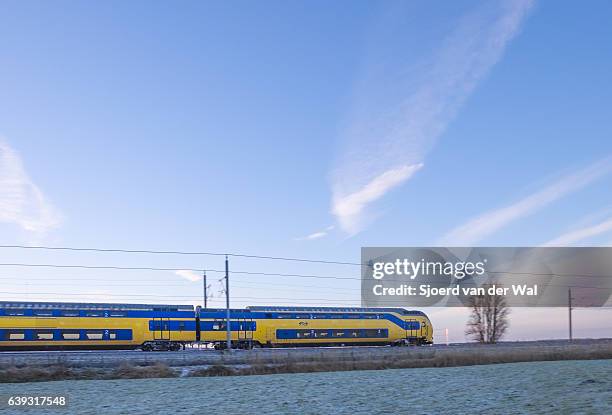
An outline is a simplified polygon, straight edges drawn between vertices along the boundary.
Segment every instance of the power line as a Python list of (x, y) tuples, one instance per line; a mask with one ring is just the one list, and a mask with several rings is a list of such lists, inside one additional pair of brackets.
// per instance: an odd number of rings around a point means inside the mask
[(519, 275), (542, 276), (566, 277), (593, 278), (612, 278), (612, 275), (600, 275), (578, 274), (571, 274), (549, 273), (522, 272), (500, 271), (493, 271), (487, 270), (486, 273), (491, 274), (502, 274)]
[[(179, 268), (151, 267), (102, 266), (82, 265), (44, 264), (12, 263), (0, 263), (0, 266), (42, 267), (57, 268), (105, 269), (120, 270), (135, 270), (158, 271), (190, 271), (200, 273), (205, 272), (224, 273), (224, 270), (205, 268), (189, 268), (183, 267)], [(233, 271), (234, 274), (273, 276), (311, 278), (332, 279), (361, 280), (361, 277), (327, 276), (312, 274), (274, 273), (264, 272), (242, 271)], [(554, 273), (515, 272), (508, 271), (486, 271), (486, 273), (491, 274), (526, 275), (535, 276), (566, 277), (591, 278), (612, 278), (611, 275), (566, 274)], [(0, 245), (0, 248), (13, 247), (9, 245)], [(89, 250), (89, 248), (73, 248), (77, 249)], [(154, 252), (165, 253), (162, 251), (151, 251)], [(63, 248), (48, 248), (51, 249), (65, 249)]]
[(321, 260), (302, 258), (271, 256), (253, 255), (237, 253), (205, 252), (175, 251), (139, 250), (117, 249), (95, 248), (60, 247), (42, 246), (10, 245), (0, 245), (0, 248), (31, 249), (44, 250), (54, 250), (75, 251), (96, 252), (119, 253), (133, 253), (156, 254), (169, 254), (180, 255), (203, 256), (225, 256), (241, 258), (259, 259), (283, 261), (287, 261), (344, 265), (361, 266), (363, 263), (358, 263), (342, 261), (325, 260)]
[[(83, 282), (102, 282), (106, 285), (112, 285), (120, 287), (124, 286), (129, 287), (142, 287), (143, 283), (138, 283), (96, 278), (80, 278), (50, 277), (10, 277), (0, 276), (0, 280), (9, 281), (7, 284), (16, 285), (30, 285), (30, 282), (40, 283), (41, 282), (49, 282), (59, 286), (58, 282), (74, 281)], [(286, 284), (271, 282), (267, 282), (265, 287), (261, 285), (261, 282), (251, 281), (241, 281), (233, 286), (250, 289), (254, 288), (265, 289), (269, 286), (296, 288), (312, 288), (318, 291), (322, 289), (332, 290), (353, 291), (361, 291), (361, 288), (349, 287), (339, 287), (297, 284)], [(152, 280), (148, 279), (145, 283), (149, 286), (162, 286), (167, 287), (170, 283), (166, 280)], [(184, 279), (173, 281), (171, 283), (179, 283), (192, 284), (198, 282)], [(75, 283), (66, 283), (65, 285), (72, 285)], [(12, 280), (18, 280), (18, 282), (9, 282)], [(249, 283), (255, 287), (248, 286)]]
[[(8, 281), (7, 284), (16, 285), (29, 285), (33, 283), (48, 282), (58, 286), (58, 282), (71, 282), (64, 285), (75, 284), (72, 282), (102, 282), (107, 285), (134, 287), (141, 287), (142, 283), (137, 282), (104, 278), (74, 277), (60, 277), (56, 276), (48, 277), (0, 276), (0, 280)], [(265, 282), (266, 287), (271, 286), (294, 288), (312, 288), (318, 291), (322, 289), (347, 291), (348, 290), (361, 291), (361, 288), (350, 287), (310, 285), (297, 283), (287, 284), (272, 282)], [(256, 281), (243, 281), (242, 279), (236, 287), (251, 289), (256, 288), (264, 289), (260, 282)], [(149, 286), (168, 286), (169, 282), (167, 279), (163, 280), (155, 280), (147, 279), (146, 284)], [(178, 279), (171, 284), (193, 284), (197, 282), (185, 279)], [(15, 279), (17, 282), (10, 282)], [(238, 275), (239, 278), (244, 275)], [(256, 287), (248, 286), (249, 284)]]
[[(293, 257), (271, 256), (255, 255), (236, 253), (228, 253), (205, 251), (151, 250), (139, 250), (121, 249), (80, 247), (57, 247), (38, 245), (39, 246), (16, 245), (0, 245), (0, 248), (11, 249), (21, 249), (77, 251), (92, 252), (121, 253), (167, 254), (199, 256), (224, 256), (244, 258), (286, 261), (295, 261), (300, 262), (358, 266), (369, 265), (367, 263), (299, 258)], [(521, 272), (499, 271), (492, 271), (487, 270), (487, 274), (504, 274), (521, 275), (544, 276), (569, 277), (602, 278), (612, 278), (612, 276), (606, 275), (594, 275), (547, 273)], [(73, 266), (71, 267), (90, 268), (98, 268), (140, 270), (167, 271), (190, 270), (188, 271), (201, 272), (205, 271), (222, 273), (225, 271), (219, 270), (205, 269), (190, 269), (182, 268), (178, 269), (160, 268), (138, 267), (101, 267)], [(292, 274), (274, 274), (256, 273), (260, 275), (287, 276), (299, 276)], [(335, 277), (341, 279), (352, 279), (354, 278)], [(52, 266), (50, 265), (37, 265), (40, 266)], [(35, 266), (33, 265), (23, 265), (26, 266)], [(248, 272), (240, 272), (246, 274)]]
[(62, 268), (96, 269), (128, 270), (164, 271), (186, 271), (201, 272), (205, 271), (210, 272), (221, 272), (221, 270), (184, 268), (167, 268), (145, 267), (135, 267), (113, 266), (101, 266), (79, 265), (48, 264), (39, 264), (17, 263), (0, 263), (0, 266), (30, 267)]
[[(165, 271), (175, 272), (176, 271), (189, 271), (201, 273), (202, 272), (224, 273), (224, 270), (210, 269), (178, 268), (137, 267), (111, 266), (70, 265), (58, 264), (39, 264), (17, 263), (0, 263), (0, 266), (31, 267), (62, 268), (95, 269), (126, 270)], [(268, 273), (268, 272), (241, 271), (232, 271), (233, 274), (272, 276), (305, 278), (326, 279), (351, 280), (361, 280), (361, 277), (350, 277), (326, 276), (311, 274)]]
[[(0, 266), (38, 267), (59, 268), (99, 269), (124, 270), (170, 271), (182, 271), (205, 272), (224, 273), (224, 270), (210, 269), (178, 268), (137, 267), (111, 266), (101, 266), (62, 264), (39, 264), (17, 263), (0, 263)], [(272, 276), (306, 278), (327, 279), (350, 280), (361, 280), (361, 277), (353, 277), (325, 276), (313, 274), (301, 274), (279, 273), (260, 272), (248, 271), (233, 271), (234, 274)], [(588, 278), (612, 278), (612, 276), (596, 275), (565, 274), (547, 273), (512, 272), (500, 271), (489, 271), (489, 273), (498, 274), (524, 275), (541, 276), (571, 277)]]
[[(0, 294), (17, 295), (42, 295), (65, 296), (92, 296), (101, 297), (142, 298), (186, 299), (194, 299), (201, 300), (200, 296), (194, 295), (173, 295), (151, 294), (123, 294), (79, 293), (38, 292), (18, 292), (0, 291)], [(256, 300), (275, 300), (298, 301), (305, 299), (297, 299), (286, 297), (261, 297), (239, 296), (231, 296), (235, 299)], [(328, 302), (334, 302), (351, 301), (350, 299), (346, 298), (339, 299), (319, 298), (312, 298), (307, 301)], [(361, 300), (355, 300), (355, 302), (359, 302)], [(222, 299), (216, 299), (219, 301)]]
[[(242, 281), (238, 284), (234, 284), (235, 287), (249, 289), (279, 290), (284, 291), (280, 288), (268, 288), (268, 286), (285, 287), (302, 291), (314, 292), (318, 292), (322, 289), (328, 290), (349, 291), (361, 291), (361, 288), (349, 287), (338, 287), (305, 285), (297, 284), (292, 285), (288, 284), (266, 283), (265, 287), (258, 282), (252, 282), (256, 286), (240, 285), (252, 283), (248, 281)], [(45, 281), (58, 285), (74, 285), (71, 283), (64, 283), (66, 284), (57, 283), (57, 281), (73, 281), (92, 282), (90, 281), (102, 282), (107, 286), (109, 285), (119, 287), (142, 287), (143, 283), (125, 283), (122, 281), (111, 281), (103, 279), (73, 279), (53, 278), (52, 282), (48, 278), (28, 279), (19, 276), (20, 281), (16, 282), (7, 282), (6, 285), (13, 285), (30, 286), (30, 281), (38, 283)], [(557, 284), (547, 283), (545, 287), (577, 288), (594, 289), (605, 289), (612, 290), (612, 287), (593, 286), (589, 285), (563, 284)], [(148, 281), (145, 283), (149, 286), (167, 287), (169, 282), (159, 281)], [(0, 277), (0, 280), (9, 280), (17, 279), (18, 277)], [(465, 282), (464, 285), (476, 285)], [(185, 280), (180, 282), (190, 283), (190, 281)], [(315, 290), (301, 289), (303, 288), (312, 288)]]
[[(170, 271), (172, 272), (179, 271), (207, 272), (220, 273), (225, 273), (225, 270), (209, 269), (177, 268), (138, 267), (108, 266), (73, 265), (55, 264), (39, 264), (17, 263), (0, 263), (0, 266), (38, 267), (55, 268), (99, 269), (122, 270)], [(233, 271), (232, 274), (250, 275), (288, 277), (303, 278), (325, 279), (346, 280), (363, 280), (359, 277), (351, 277), (327, 276), (312, 274), (301, 274), (279, 273), (244, 271)], [(502, 274), (521, 275), (544, 276), (570, 277), (589, 278), (612, 278), (612, 276), (590, 275), (574, 275), (564, 274), (544, 273), (510, 272), (495, 271), (490, 273)], [(576, 285), (576, 287), (587, 288), (609, 288), (607, 287), (593, 287)], [(549, 286), (554, 286), (554, 284), (545, 284)]]

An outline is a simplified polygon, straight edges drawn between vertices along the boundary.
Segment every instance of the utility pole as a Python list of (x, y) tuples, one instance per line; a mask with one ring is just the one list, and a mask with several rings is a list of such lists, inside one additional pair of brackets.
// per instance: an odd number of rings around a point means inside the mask
[(203, 274), (203, 308), (206, 309), (207, 309), (207, 279), (206, 272), (204, 269)]
[(568, 303), (569, 323), (569, 341), (571, 342), (573, 341), (572, 326), (572, 301), (571, 288), (568, 288)]
[(229, 279), (229, 264), (227, 254), (225, 260), (225, 272), (226, 286), (225, 290), (226, 296), (226, 320), (227, 342), (227, 348), (230, 352), (232, 347), (231, 345), (230, 314)]

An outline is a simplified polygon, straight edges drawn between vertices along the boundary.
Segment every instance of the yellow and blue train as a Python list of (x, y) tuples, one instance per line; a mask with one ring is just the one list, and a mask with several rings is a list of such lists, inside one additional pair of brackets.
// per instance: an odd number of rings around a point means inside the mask
[[(0, 302), (0, 350), (73, 349), (112, 349), (177, 350), (186, 344), (198, 342), (213, 344), (217, 349), (226, 347), (226, 309), (205, 309), (188, 305), (163, 305), (30, 302)], [(433, 343), (433, 329), (430, 321), (424, 312), (393, 308), (286, 307), (282, 306), (257, 306), (230, 310), (230, 329), (233, 348), (270, 347), (376, 345), (421, 345)]]

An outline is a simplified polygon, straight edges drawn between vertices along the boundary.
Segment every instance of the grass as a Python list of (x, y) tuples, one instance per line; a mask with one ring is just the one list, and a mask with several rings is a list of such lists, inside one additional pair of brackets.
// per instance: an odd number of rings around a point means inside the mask
[[(298, 361), (294, 359), (277, 362), (264, 362), (256, 360), (250, 364), (235, 366), (227, 364), (215, 365), (205, 368), (193, 370), (186, 375), (192, 377), (255, 375), (287, 373), (304, 373), (357, 370), (375, 370), (432, 367), (446, 367), (506, 363), (540, 361), (575, 360), (612, 359), (612, 343), (602, 345), (572, 345), (556, 347), (529, 346), (490, 348), (485, 349), (477, 347), (465, 350), (435, 349), (425, 353), (386, 353), (382, 355), (375, 352), (370, 355), (357, 355), (351, 359), (343, 361), (332, 359), (324, 353), (308, 360)], [(145, 366), (136, 366), (125, 363), (113, 368), (72, 368), (62, 364), (43, 367), (12, 367), (0, 370), (0, 383), (10, 383), (67, 380), (96, 379), (127, 379), (172, 378), (181, 376), (180, 370), (175, 370), (162, 363)]]
[(135, 366), (128, 364), (124, 364), (114, 369), (92, 368), (83, 369), (77, 368), (70, 368), (63, 365), (59, 365), (44, 367), (14, 367), (3, 370), (0, 370), (0, 383), (16, 383), (45, 381), (68, 380), (120, 379), (170, 378), (177, 377), (176, 372), (166, 365), (161, 363), (157, 363), (151, 366)]

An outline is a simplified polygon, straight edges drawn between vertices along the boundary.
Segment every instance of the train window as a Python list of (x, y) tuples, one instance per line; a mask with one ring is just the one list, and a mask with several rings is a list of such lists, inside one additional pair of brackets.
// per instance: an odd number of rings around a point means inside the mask
[(359, 330), (352, 330), (350, 333), (351, 337), (359, 337)]
[(112, 340), (116, 340), (117, 338), (117, 333), (113, 331), (112, 330), (109, 334), (109, 339)]
[(369, 314), (367, 314), (363, 316), (363, 318), (368, 319), (376, 319), (377, 317), (377, 315)]
[(78, 330), (68, 331), (70, 330), (66, 330), (62, 332), (62, 338), (66, 340), (79, 340), (80, 338), (80, 334)]
[(34, 339), (37, 340), (53, 340), (53, 332), (51, 331), (36, 331), (35, 334)]
[(53, 315), (51, 310), (33, 310), (33, 314), (36, 316), (51, 316)]
[(5, 339), (10, 341), (17, 340), (24, 340), (25, 338), (25, 332), (23, 331), (6, 331), (5, 334)]
[(102, 317), (103, 315), (103, 313), (99, 311), (88, 311), (86, 314), (87, 317)]
[(127, 312), (123, 311), (111, 311), (110, 313), (110, 317), (125, 317), (127, 316)]
[(25, 310), (21, 309), (5, 309), (5, 315), (10, 316), (24, 316), (25, 314)]
[(328, 337), (328, 333), (329, 334), (327, 330), (320, 330), (318, 331), (317, 332), (317, 337)]
[(342, 330), (332, 330), (332, 336), (337, 337), (343, 337), (345, 336), (345, 332)]
[(86, 331), (86, 336), (88, 340), (102, 340), (103, 336), (103, 331), (99, 330), (90, 330)]
[(213, 330), (221, 330), (219, 331), (226, 330), (227, 326), (225, 322), (217, 322), (213, 323)]
[(184, 321), (180, 321), (179, 324), (179, 331), (184, 331), (186, 326), (185, 322)]
[(265, 316), (267, 319), (271, 319), (272, 317), (272, 313), (266, 313)]
[(308, 314), (299, 314), (294, 318), (301, 319), (309, 319), (312, 317)]
[(79, 315), (79, 311), (77, 310), (65, 310), (61, 312), (61, 315), (67, 317), (78, 317)]
[(277, 314), (277, 318), (282, 319), (292, 318), (291, 317), (291, 315), (287, 314)]

